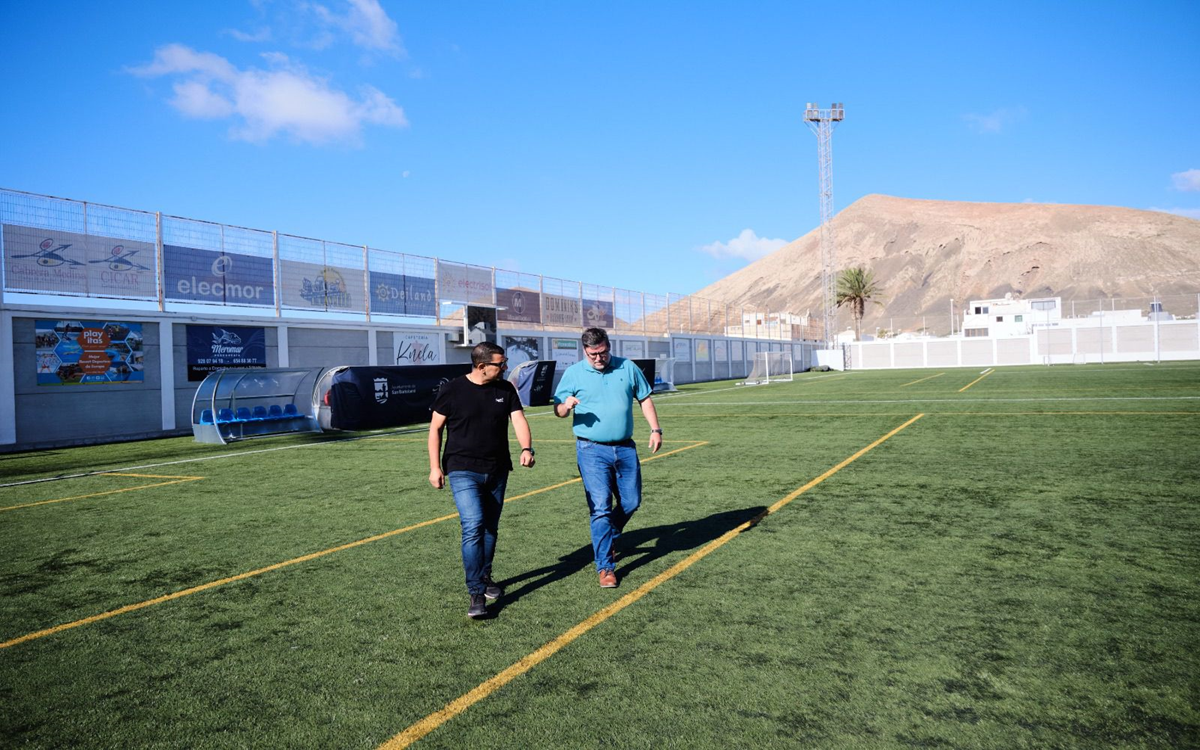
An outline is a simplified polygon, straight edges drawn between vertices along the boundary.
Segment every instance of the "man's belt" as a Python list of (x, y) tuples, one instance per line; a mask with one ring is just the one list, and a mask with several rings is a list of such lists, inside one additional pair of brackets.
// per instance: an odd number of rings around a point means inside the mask
[(633, 443), (632, 437), (610, 442), (598, 441), (593, 440), (576, 435), (576, 439), (583, 442), (612, 447), (628, 445)]

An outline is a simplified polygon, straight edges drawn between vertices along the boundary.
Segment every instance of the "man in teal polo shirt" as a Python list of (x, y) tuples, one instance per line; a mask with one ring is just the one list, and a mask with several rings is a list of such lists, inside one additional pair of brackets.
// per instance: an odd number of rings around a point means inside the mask
[(632, 403), (636, 399), (650, 428), (649, 448), (656, 453), (662, 445), (662, 433), (651, 397), (652, 389), (642, 372), (631, 360), (612, 356), (608, 335), (600, 328), (588, 328), (581, 337), (585, 358), (566, 370), (554, 394), (554, 413), (561, 418), (573, 413), (573, 431), (576, 437), (577, 461), (590, 514), (591, 535), (596, 569), (601, 587), (614, 588), (618, 585), (613, 554), (614, 543), (641, 502), (642, 481), (633, 429)]

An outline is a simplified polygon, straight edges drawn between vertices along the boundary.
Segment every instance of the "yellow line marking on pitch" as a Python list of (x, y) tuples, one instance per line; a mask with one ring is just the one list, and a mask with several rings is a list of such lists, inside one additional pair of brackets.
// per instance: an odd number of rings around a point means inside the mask
[(904, 387), (912, 385), (936, 378), (946, 374), (944, 371), (935, 375), (930, 376), (926, 377), (904, 384), (898, 387)]
[(663, 583), (675, 577), (689, 567), (794, 500), (920, 419), (925, 414), (918, 414), (772, 505), (753, 518), (719, 537), (633, 591), (574, 626), (559, 636), (435, 712), (416, 722), (380, 746), (380, 750), (400, 750), (408, 747), (516, 678), (522, 675), (617, 613), (640, 599)]
[(69, 501), (135, 491), (204, 479), (204, 477), (192, 476), (175, 476), (123, 473), (118, 472), (105, 472), (95, 476), (118, 476), (167, 479), (172, 481), (161, 482), (127, 488), (87, 494), (76, 496), (39, 501), (10, 506), (0, 507), (0, 512)]
[[(0, 643), (0, 649), (6, 648), (71, 629), (170, 601), (277, 570), (317, 559), (333, 553), (343, 551), (429, 526), (458, 517), (457, 512), (306, 555), (186, 589), (77, 620), (37, 631)], [(580, 482), (580, 478), (576, 478), (545, 487), (506, 499), (506, 504), (511, 502)], [(652, 460), (706, 445), (709, 441), (697, 441), (693, 444), (668, 452), (653, 455), (641, 460), (643, 464)]]
[(978, 378), (962, 388), (958, 392), (960, 393), (965, 391), (977, 383), (995, 372), (995, 369), (989, 368)]
[[(1200, 414), (1194, 411), (1025, 411), (1000, 412), (927, 411), (925, 416), (983, 416), (992, 417), (1017, 416), (1110, 415), (1110, 416), (1173, 415), (1195, 416)], [(818, 412), (804, 413), (766, 412), (744, 413), (686, 413), (671, 413), (671, 419), (684, 418), (735, 418), (758, 419), (780, 417), (806, 418), (811, 417), (899, 417), (905, 414), (868, 412)]]

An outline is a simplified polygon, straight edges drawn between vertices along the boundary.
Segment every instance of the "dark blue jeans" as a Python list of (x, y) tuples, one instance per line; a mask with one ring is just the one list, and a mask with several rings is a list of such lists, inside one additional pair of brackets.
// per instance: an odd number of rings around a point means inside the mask
[(452, 471), (446, 475), (460, 517), (462, 558), (467, 589), (470, 594), (483, 594), (485, 590), (485, 578), (490, 576), (497, 537), (499, 520), (502, 512), (508, 472), (490, 474), (468, 471)]
[(577, 461), (589, 509), (592, 542), (596, 571), (615, 570), (611, 550), (626, 524), (640, 505), (642, 492), (642, 477), (635, 444), (631, 439), (615, 445), (606, 445), (579, 439), (577, 443)]

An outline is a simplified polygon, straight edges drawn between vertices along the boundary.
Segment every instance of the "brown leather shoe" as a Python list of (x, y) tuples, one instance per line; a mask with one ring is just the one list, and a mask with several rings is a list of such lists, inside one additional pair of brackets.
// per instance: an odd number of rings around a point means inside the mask
[(604, 570), (599, 573), (599, 585), (603, 588), (616, 588), (618, 585), (618, 581), (614, 571), (608, 570)]

